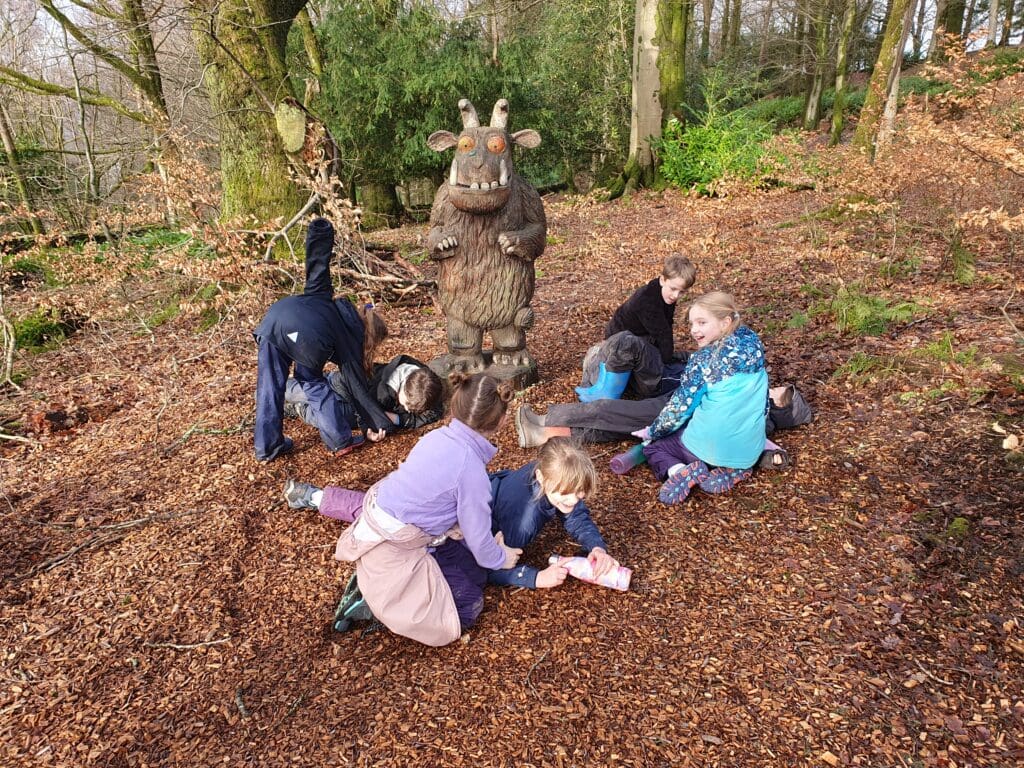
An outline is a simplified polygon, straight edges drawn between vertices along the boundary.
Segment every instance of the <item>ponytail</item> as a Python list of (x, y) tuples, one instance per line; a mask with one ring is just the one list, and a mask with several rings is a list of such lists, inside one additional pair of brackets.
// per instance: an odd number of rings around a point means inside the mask
[(374, 356), (377, 348), (388, 336), (388, 330), (383, 320), (376, 311), (372, 303), (368, 303), (357, 310), (364, 327), (363, 358), (363, 369), (367, 378), (372, 377)]

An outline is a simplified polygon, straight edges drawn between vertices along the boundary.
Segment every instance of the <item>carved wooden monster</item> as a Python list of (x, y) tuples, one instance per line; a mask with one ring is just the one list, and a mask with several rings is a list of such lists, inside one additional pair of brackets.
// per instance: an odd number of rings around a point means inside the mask
[(444, 130), (432, 133), (426, 143), (436, 151), (457, 148), (447, 179), (436, 193), (431, 214), (431, 226), (427, 244), (430, 257), (439, 261), (438, 295), (448, 324), (449, 368), (475, 372), (483, 369), (482, 344), (484, 330), (490, 332), (493, 343), (493, 358), (496, 365), (533, 366), (533, 361), (526, 348), (526, 331), (533, 323), (531, 304), (535, 281), (533, 260), (543, 252), (546, 241), (546, 219), (539, 193), (514, 171), (511, 145), (533, 148), (540, 144), (540, 135), (534, 130), (507, 131), (508, 103), (504, 98), (495, 103), (490, 126), (480, 126), (475, 107), (465, 98), (459, 102), (464, 128), (458, 136)]

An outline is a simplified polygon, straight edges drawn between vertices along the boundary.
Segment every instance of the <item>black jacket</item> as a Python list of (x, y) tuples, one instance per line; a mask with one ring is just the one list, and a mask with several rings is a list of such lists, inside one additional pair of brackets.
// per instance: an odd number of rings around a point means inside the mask
[(429, 409), (416, 414), (411, 414), (399, 403), (398, 392), (388, 386), (388, 380), (400, 365), (405, 364), (413, 365), (419, 368), (428, 368), (423, 363), (407, 355), (398, 355), (386, 364), (374, 364), (374, 371), (370, 381), (370, 389), (383, 409), (394, 413), (399, 417), (399, 428), (419, 428), (439, 420), (442, 415), (442, 408)]
[(672, 362), (674, 354), (673, 328), (675, 304), (667, 304), (662, 297), (660, 279), (656, 278), (646, 285), (636, 290), (616, 311), (605, 328), (605, 340), (618, 332), (627, 331), (647, 341), (657, 348), (665, 364)]

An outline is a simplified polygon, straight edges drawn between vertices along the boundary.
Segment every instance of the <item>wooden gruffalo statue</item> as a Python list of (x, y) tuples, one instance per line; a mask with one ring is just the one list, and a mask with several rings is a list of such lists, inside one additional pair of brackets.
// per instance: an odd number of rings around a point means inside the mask
[(438, 366), (444, 371), (480, 372), (486, 366), (482, 349), (484, 330), (491, 333), (494, 367), (509, 366), (513, 371), (502, 378), (518, 378), (520, 385), (536, 381), (536, 366), (526, 347), (526, 332), (535, 319), (530, 304), (535, 289), (534, 260), (543, 252), (546, 242), (546, 217), (538, 192), (514, 171), (512, 144), (533, 148), (540, 145), (540, 135), (534, 130), (507, 131), (508, 101), (502, 98), (494, 106), (490, 126), (481, 126), (474, 106), (465, 98), (459, 102), (464, 128), (458, 136), (448, 131), (435, 131), (426, 143), (437, 152), (457, 148), (447, 179), (436, 193), (431, 213), (431, 225), (427, 245), (430, 257), (439, 261), (438, 295), (447, 320), (449, 353)]

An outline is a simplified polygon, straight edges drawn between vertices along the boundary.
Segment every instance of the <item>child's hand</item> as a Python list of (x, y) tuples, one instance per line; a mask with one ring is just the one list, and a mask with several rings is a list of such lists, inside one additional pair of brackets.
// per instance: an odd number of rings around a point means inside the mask
[(559, 586), (566, 580), (568, 572), (564, 567), (557, 565), (551, 565), (537, 573), (536, 582), (536, 588), (541, 589), (553, 588)]
[(610, 572), (620, 564), (606, 552), (603, 548), (596, 547), (589, 553), (588, 558), (595, 578), (598, 578)]
[(630, 434), (640, 439), (645, 443), (649, 443), (651, 439), (650, 428), (649, 426), (642, 429), (633, 432)]
[(499, 531), (495, 536), (496, 543), (502, 548), (505, 554), (505, 559), (504, 564), (500, 567), (503, 569), (511, 569), (517, 564), (518, 560), (522, 553), (522, 549), (509, 547), (504, 542), (503, 533)]
[(378, 442), (382, 440), (386, 437), (386, 433), (384, 429), (378, 430), (367, 429), (365, 434), (367, 439), (371, 442)]

